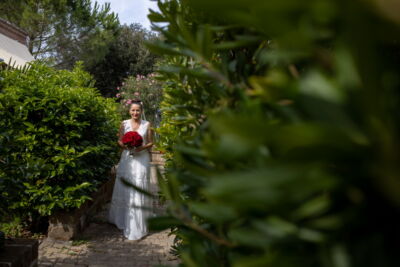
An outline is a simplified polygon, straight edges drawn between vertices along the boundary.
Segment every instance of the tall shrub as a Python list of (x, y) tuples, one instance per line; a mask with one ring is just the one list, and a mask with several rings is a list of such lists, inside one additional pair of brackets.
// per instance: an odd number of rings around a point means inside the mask
[(1, 196), (0, 207), (3, 212), (19, 215), (28, 215), (32, 218), (49, 215), (58, 210), (67, 210), (80, 206), (99, 185), (103, 181), (108, 178), (108, 173), (115, 162), (117, 153), (115, 142), (119, 119), (117, 113), (116, 106), (111, 99), (106, 99), (100, 96), (96, 89), (90, 87), (90, 77), (79, 65), (72, 71), (60, 71), (38, 64), (33, 64), (27, 71), (11, 70), (1, 72), (0, 113), (0, 186)]
[(143, 104), (144, 110), (144, 114), (145, 118), (151, 122), (153, 126), (157, 127), (160, 123), (161, 117), (160, 108), (160, 104), (162, 97), (162, 87), (161, 82), (156, 79), (155, 74), (148, 74), (147, 76), (143, 75), (131, 76), (126, 79), (122, 84), (122, 86), (117, 88), (118, 92), (116, 95), (116, 97), (120, 103), (120, 110), (122, 114), (127, 114), (130, 104), (135, 100), (140, 100)]
[(400, 121), (397, 110), (400, 84), (398, 77), (400, 19), (389, 2), (317, 0), (313, 1), (171, 0), (159, 2), (159, 12), (152, 12), (150, 16), (155, 28), (165, 37), (165, 41), (149, 44), (152, 50), (168, 56), (167, 64), (160, 71), (165, 82), (163, 106), (162, 142), (171, 160), (165, 179), (159, 179), (163, 194), (172, 201), (168, 208), (169, 216), (152, 220), (153, 227), (173, 227), (178, 239), (177, 250), (186, 266), (397, 266), (399, 259), (396, 249), (399, 240), (400, 206), (399, 152), (398, 147)]

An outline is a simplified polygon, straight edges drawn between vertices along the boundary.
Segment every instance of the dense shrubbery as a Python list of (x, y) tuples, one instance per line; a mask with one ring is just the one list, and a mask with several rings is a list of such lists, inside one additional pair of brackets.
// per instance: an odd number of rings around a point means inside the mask
[(153, 126), (157, 127), (160, 122), (160, 104), (162, 96), (162, 90), (160, 81), (157, 80), (154, 74), (150, 74), (146, 76), (142, 75), (132, 76), (129, 77), (123, 82), (122, 86), (117, 88), (118, 92), (116, 95), (121, 105), (121, 109), (120, 110), (122, 114), (127, 114), (129, 107), (133, 100), (138, 100), (142, 101), (144, 108), (144, 113), (145, 119), (151, 122)]
[(313, 1), (172, 0), (159, 2), (160, 12), (149, 15), (153, 22), (163, 22), (157, 28), (166, 41), (149, 44), (152, 50), (170, 57), (161, 72), (164, 80), (163, 121), (159, 131), (170, 160), (165, 180), (159, 180), (164, 195), (170, 200), (169, 216), (151, 221), (153, 227), (174, 227), (179, 241), (177, 249), (185, 266), (397, 266), (399, 259), (396, 249), (400, 238), (400, 195), (398, 135), (400, 122), (397, 110), (400, 84), (398, 73), (400, 29), (389, 2), (375, 6), (373, 1)]
[(28, 71), (11, 70), (1, 72), (0, 111), (0, 191), (1, 196), (0, 207), (1, 215), (10, 214), (34, 220), (41, 216), (49, 215), (58, 210), (66, 210), (80, 206), (107, 176), (111, 167), (115, 162), (117, 154), (115, 141), (119, 118), (117, 114), (116, 105), (112, 100), (101, 97), (95, 89), (90, 87), (90, 76), (78, 66), (72, 71), (58, 71), (35, 63)]

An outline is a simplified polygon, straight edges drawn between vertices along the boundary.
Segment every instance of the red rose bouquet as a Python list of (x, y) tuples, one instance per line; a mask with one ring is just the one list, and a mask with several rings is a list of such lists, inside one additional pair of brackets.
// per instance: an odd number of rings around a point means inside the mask
[(138, 132), (134, 131), (130, 131), (126, 133), (125, 133), (123, 137), (122, 138), (122, 143), (126, 145), (131, 148), (130, 151), (130, 155), (133, 155), (135, 147), (136, 148), (142, 146), (143, 142), (143, 138), (142, 137)]

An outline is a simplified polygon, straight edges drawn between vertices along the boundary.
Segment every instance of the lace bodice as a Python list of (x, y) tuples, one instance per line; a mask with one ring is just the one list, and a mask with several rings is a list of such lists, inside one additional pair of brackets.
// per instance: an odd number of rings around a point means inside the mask
[[(143, 140), (143, 144), (147, 144), (147, 134), (148, 130), (149, 122), (144, 120), (141, 120), (139, 127), (136, 131), (142, 136)], [(127, 132), (132, 131), (132, 124), (130, 119), (128, 120), (124, 120), (123, 123), (124, 130), (123, 133), (124, 134)]]

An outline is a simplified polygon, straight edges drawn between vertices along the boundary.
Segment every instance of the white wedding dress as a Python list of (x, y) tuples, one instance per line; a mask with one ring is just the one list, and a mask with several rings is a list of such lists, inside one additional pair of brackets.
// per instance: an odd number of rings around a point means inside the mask
[[(136, 240), (141, 238), (146, 235), (148, 231), (146, 221), (151, 214), (150, 207), (150, 202), (148, 197), (132, 188), (124, 184), (121, 180), (123, 178), (129, 183), (148, 191), (149, 189), (149, 168), (150, 156), (148, 150), (144, 150), (133, 155), (129, 155), (129, 150), (124, 149), (117, 167), (116, 174), (116, 179), (113, 191), (112, 199), (109, 212), (109, 222), (115, 224), (118, 228), (123, 230), (124, 236), (129, 240)], [(140, 126), (136, 131), (143, 137), (143, 144), (146, 144), (147, 134), (147, 130), (149, 125), (149, 121), (141, 120)], [(123, 123), (124, 134), (129, 131), (132, 131), (130, 120), (125, 120)]]

